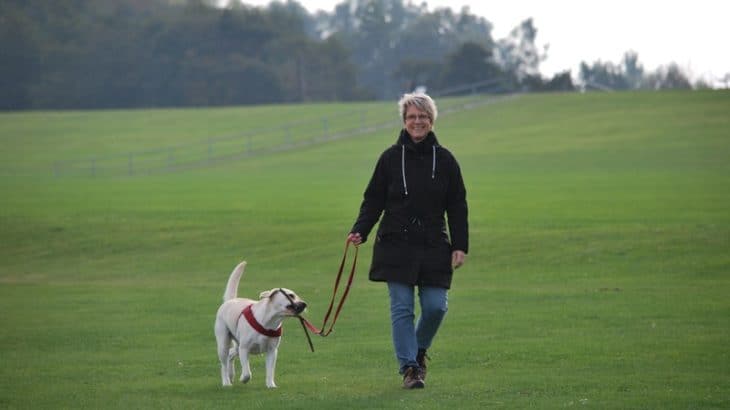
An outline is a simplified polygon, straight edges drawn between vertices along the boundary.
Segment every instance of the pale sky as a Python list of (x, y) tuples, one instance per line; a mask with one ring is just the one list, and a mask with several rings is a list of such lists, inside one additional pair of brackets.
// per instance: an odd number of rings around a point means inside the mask
[[(580, 62), (584, 61), (590, 64), (597, 60), (619, 64), (626, 51), (635, 50), (646, 71), (675, 62), (694, 79), (701, 78), (714, 83), (730, 72), (730, 0), (669, 0), (659, 1), (637, 0), (500, 0), (426, 0), (429, 11), (439, 7), (448, 7), (457, 12), (464, 6), (469, 6), (471, 13), (484, 17), (494, 25), (492, 34), (495, 39), (505, 38), (508, 32), (526, 18), (532, 17), (538, 31), (536, 42), (538, 46), (549, 44), (548, 57), (540, 66), (543, 75), (547, 76), (570, 69), (574, 77), (578, 76)], [(322, 10), (330, 12), (343, 0), (297, 0), (311, 12)], [(248, 5), (267, 5), (271, 0), (241, 0)], [(421, 0), (412, 0), (414, 4), (421, 4)]]

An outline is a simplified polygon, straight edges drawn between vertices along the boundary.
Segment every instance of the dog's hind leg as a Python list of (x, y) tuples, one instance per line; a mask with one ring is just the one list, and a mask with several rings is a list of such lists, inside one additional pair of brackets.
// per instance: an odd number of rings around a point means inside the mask
[(215, 328), (215, 332), (217, 344), (217, 351), (221, 369), (221, 381), (223, 386), (232, 386), (231, 366), (231, 362), (229, 358), (229, 349), (232, 338), (225, 324), (219, 321), (216, 321)]
[(235, 359), (238, 355), (238, 344), (234, 339), (233, 346), (229, 349), (228, 356), (228, 371), (229, 379), (232, 385), (235, 376)]

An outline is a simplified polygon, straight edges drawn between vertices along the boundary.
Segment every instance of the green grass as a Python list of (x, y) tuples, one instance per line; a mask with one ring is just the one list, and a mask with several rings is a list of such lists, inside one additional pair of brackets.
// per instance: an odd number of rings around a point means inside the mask
[(328, 339), (314, 339), (316, 352), (311, 354), (297, 322), (286, 323), (277, 369), (278, 390), (265, 389), (263, 357), (252, 360), (253, 380), (248, 384), (221, 389), (212, 325), (228, 274), (241, 258), (250, 262), (239, 293), (250, 296), (278, 285), (292, 288), (310, 304), (308, 316), (317, 325), (326, 307), (344, 242), (378, 154), (395, 140), (396, 129), (264, 156), (247, 157), (196, 170), (135, 178), (52, 178), (52, 162), (197, 142), (207, 137), (366, 109), (377, 113), (395, 109), (394, 103), (281, 106), (221, 109), (0, 113), (1, 158), (7, 171), (0, 181), (0, 408), (425, 408), (730, 408), (730, 107), (730, 92), (685, 92), (527, 95), (443, 116), (436, 125), (440, 141), (459, 158), (468, 188), (472, 250), (464, 267), (456, 272), (446, 320), (434, 344), (427, 389), (402, 391), (390, 342), (387, 295), (384, 285), (367, 281), (371, 244), (363, 245), (355, 285), (335, 332)]

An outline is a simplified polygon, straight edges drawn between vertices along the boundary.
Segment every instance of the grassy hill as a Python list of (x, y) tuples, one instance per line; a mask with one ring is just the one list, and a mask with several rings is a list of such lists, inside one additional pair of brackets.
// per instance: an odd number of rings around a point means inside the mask
[(295, 135), (311, 135), (324, 118), (341, 118), (343, 127), (387, 121), (396, 115), (394, 103), (294, 105), (218, 109), (1, 113), (0, 240), (0, 408), (446, 408), (556, 408), (590, 406), (600, 408), (730, 408), (730, 170), (730, 92), (684, 92), (523, 95), (444, 114), (435, 127), (441, 143), (457, 155), (466, 180), (470, 210), (471, 248), (466, 265), (455, 274), (448, 315), (434, 344), (427, 388), (421, 392), (402, 392), (391, 347), (386, 287), (367, 281), (371, 243), (363, 245), (355, 285), (334, 334), (327, 339), (314, 339), (317, 352), (310, 353), (297, 323), (288, 322), (279, 355), (276, 392), (265, 390), (263, 357), (252, 361), (253, 381), (227, 390), (220, 387), (212, 324), (229, 273), (241, 259), (250, 262), (239, 293), (252, 297), (262, 290), (286, 285), (310, 303), (308, 317), (317, 324), (324, 314), (344, 242), (378, 155), (396, 139), (397, 127), (263, 155), (236, 156), (209, 166), (145, 176), (53, 176), (53, 162), (115, 156), (185, 144), (205, 146), (207, 137), (288, 126)]

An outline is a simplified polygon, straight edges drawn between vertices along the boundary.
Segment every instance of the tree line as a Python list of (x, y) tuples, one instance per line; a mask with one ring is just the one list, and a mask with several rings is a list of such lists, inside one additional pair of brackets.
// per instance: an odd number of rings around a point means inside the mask
[[(346, 101), (391, 98), (420, 86), (433, 90), (451, 90), (456, 94), (469, 91), (462, 85), (481, 84), (490, 92), (575, 90), (569, 70), (546, 79), (540, 75), (539, 65), (548, 54), (535, 43), (537, 29), (530, 18), (519, 24), (505, 39), (492, 39), (492, 23), (464, 8), (457, 12), (445, 7), (431, 11), (424, 6), (398, 0), (344, 0), (331, 12), (310, 13), (294, 0), (272, 3), (265, 7), (252, 7), (235, 0), (221, 6), (214, 0), (5, 0), (0, 3), (0, 109), (64, 109), (232, 105), (316, 101)], [(581, 80), (616, 88), (692, 87), (680, 69), (667, 73), (643, 73), (636, 54), (628, 54), (622, 66), (599, 62), (581, 65)]]

